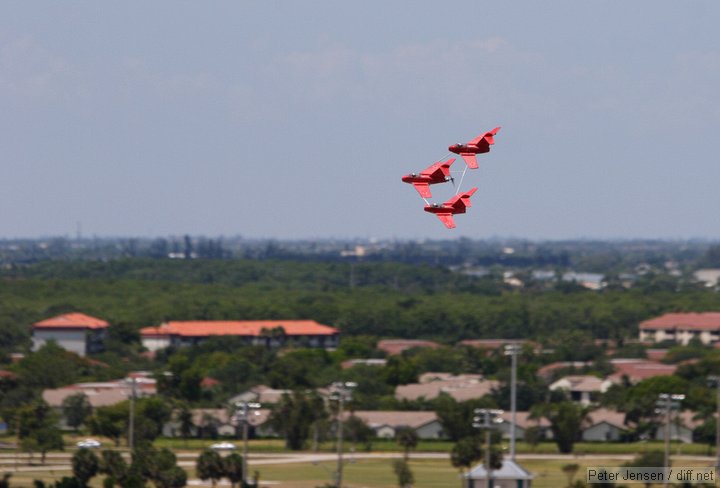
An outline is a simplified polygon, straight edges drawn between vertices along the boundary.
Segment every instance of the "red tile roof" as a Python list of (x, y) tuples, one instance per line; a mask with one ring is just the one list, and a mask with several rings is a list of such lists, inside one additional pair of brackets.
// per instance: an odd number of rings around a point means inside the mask
[(108, 327), (110, 325), (107, 321), (81, 313), (67, 313), (37, 322), (32, 326), (35, 328), (48, 328), (71, 329), (100, 329)]
[(378, 342), (377, 349), (384, 351), (386, 354), (391, 355), (399, 354), (408, 349), (425, 347), (434, 348), (440, 347), (440, 344), (432, 341), (407, 339), (391, 339), (389, 340), (382, 340)]
[(214, 335), (261, 336), (263, 329), (270, 330), (281, 326), (287, 336), (320, 335), (328, 336), (338, 334), (339, 330), (329, 326), (323, 325), (311, 320), (300, 320), (278, 321), (269, 320), (265, 321), (173, 321), (162, 324), (157, 327), (147, 327), (140, 330), (142, 337), (165, 337), (173, 335), (187, 337), (204, 337)]
[(522, 345), (531, 343), (527, 340), (515, 339), (467, 339), (461, 341), (459, 344), (482, 349), (499, 349), (507, 345)]
[(677, 365), (665, 364), (656, 361), (636, 359), (614, 359), (610, 361), (616, 371), (608, 378), (614, 381), (619, 381), (623, 376), (627, 376), (630, 381), (634, 383), (645, 379), (657, 376), (670, 376), (674, 374), (677, 368)]
[(660, 329), (671, 330), (679, 328), (687, 330), (720, 330), (720, 312), (707, 312), (703, 313), (668, 313), (656, 318), (644, 321), (639, 324), (640, 330), (648, 329), (653, 330)]

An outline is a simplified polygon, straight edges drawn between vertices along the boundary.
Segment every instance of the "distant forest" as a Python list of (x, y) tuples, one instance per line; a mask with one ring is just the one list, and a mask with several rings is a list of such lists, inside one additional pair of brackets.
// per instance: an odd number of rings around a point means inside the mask
[[(531, 338), (555, 347), (591, 343), (592, 338), (636, 339), (638, 322), (668, 311), (697, 311), (720, 310), (720, 294), (687, 278), (687, 272), (666, 273), (660, 264), (641, 275), (629, 290), (616, 283), (614, 272), (608, 272), (608, 286), (600, 291), (591, 291), (571, 282), (540, 283), (529, 278), (523, 288), (512, 288), (503, 281), (503, 267), (493, 266), (482, 277), (459, 272), (442, 265), (358, 261), (330, 262), (294, 259), (176, 259), (120, 258), (107, 260), (71, 259), (41, 260), (31, 264), (8, 264), (0, 270), (0, 350), (3, 354), (29, 348), (31, 323), (67, 311), (79, 311), (105, 319), (118, 326), (119, 342), (138, 342), (137, 329), (169, 320), (256, 319), (311, 319), (340, 328), (344, 336), (366, 335), (380, 337), (427, 338), (450, 344), (468, 338)], [(705, 246), (705, 252), (697, 252), (696, 263), (711, 257), (714, 248)]]

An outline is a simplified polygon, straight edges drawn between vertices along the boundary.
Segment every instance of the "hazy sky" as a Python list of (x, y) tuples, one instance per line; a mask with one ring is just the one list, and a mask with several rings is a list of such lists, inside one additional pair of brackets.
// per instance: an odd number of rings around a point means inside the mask
[[(2, 1), (0, 6), (0, 237), (74, 236), (79, 221), (85, 236), (231, 235), (284, 238), (343, 237), (447, 238), (452, 236), (553, 238), (720, 237), (720, 172), (717, 148), (720, 134), (720, 4), (717, 0), (529, 1), (194, 1)], [(479, 187), (468, 214), (456, 218), (458, 228), (448, 232), (435, 216), (423, 212), (424, 201), (399, 178), (445, 157), (448, 144), (466, 141), (498, 125), (503, 126), (490, 153), (479, 157), (480, 169), (467, 174), (462, 188)], [(453, 195), (451, 186), (433, 186), (435, 202)]]

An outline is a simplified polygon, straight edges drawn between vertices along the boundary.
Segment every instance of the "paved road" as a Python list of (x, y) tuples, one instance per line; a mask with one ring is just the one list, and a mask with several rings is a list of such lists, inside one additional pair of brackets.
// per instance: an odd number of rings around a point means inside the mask
[[(46, 465), (28, 465), (28, 457), (24, 454), (19, 458), (14, 454), (0, 454), (0, 471), (65, 471), (70, 470), (71, 453), (53, 453), (46, 455)], [(333, 453), (251, 453), (249, 461), (254, 465), (262, 465), (334, 462), (338, 457)], [(602, 460), (611, 459), (621, 461), (626, 461), (634, 458), (633, 454), (620, 454), (616, 455), (602, 454), (580, 455), (540, 454), (518, 454), (518, 460), (590, 460), (595, 459)], [(393, 459), (403, 457), (401, 452), (387, 452), (367, 453), (360, 453), (345, 453), (345, 459)], [(184, 452), (177, 454), (179, 466), (192, 468), (199, 453)], [(412, 459), (449, 459), (449, 454), (444, 452), (422, 452), (411, 454)], [(673, 460), (701, 461), (712, 462), (716, 458), (709, 456), (682, 456), (673, 456)], [(34, 458), (35, 463), (39, 463), (39, 455)]]

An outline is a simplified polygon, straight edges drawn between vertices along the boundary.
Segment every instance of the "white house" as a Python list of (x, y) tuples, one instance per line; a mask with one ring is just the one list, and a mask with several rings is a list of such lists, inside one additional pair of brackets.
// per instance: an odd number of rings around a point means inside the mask
[(693, 339), (698, 339), (704, 344), (710, 344), (720, 341), (720, 312), (706, 312), (702, 313), (668, 313), (652, 319), (644, 321), (639, 324), (639, 341), (651, 341), (656, 342), (671, 341), (686, 345)]
[(563, 390), (568, 392), (571, 400), (578, 402), (584, 405), (589, 405), (592, 401), (592, 393), (605, 393), (613, 383), (608, 380), (604, 380), (594, 376), (584, 375), (574, 375), (564, 377), (549, 385), (549, 389), (553, 391), (558, 390)]
[[(394, 438), (398, 430), (402, 428), (410, 428), (414, 430), (420, 439), (439, 439), (444, 437), (442, 425), (434, 411), (356, 411), (352, 414), (360, 419), (372, 429), (376, 437), (383, 438)], [(346, 413), (345, 418), (349, 417), (349, 413)]]
[(298, 344), (314, 347), (333, 348), (339, 345), (339, 330), (329, 326), (320, 324), (312, 320), (245, 321), (171, 321), (156, 327), (147, 327), (140, 330), (141, 338), (143, 346), (152, 352), (171, 346), (189, 346), (196, 345), (214, 336), (232, 336), (240, 338), (249, 344), (256, 345), (264, 345), (270, 347), (278, 347), (288, 344)]
[(583, 426), (582, 433), (582, 441), (619, 441), (623, 435), (628, 431), (628, 427), (625, 423), (625, 414), (617, 411), (601, 408), (591, 412)]
[(67, 313), (35, 323), (32, 327), (33, 350), (37, 350), (50, 341), (54, 341), (60, 346), (67, 350), (82, 356), (88, 354), (102, 351), (106, 330), (110, 324), (104, 320), (89, 316), (82, 313)]

